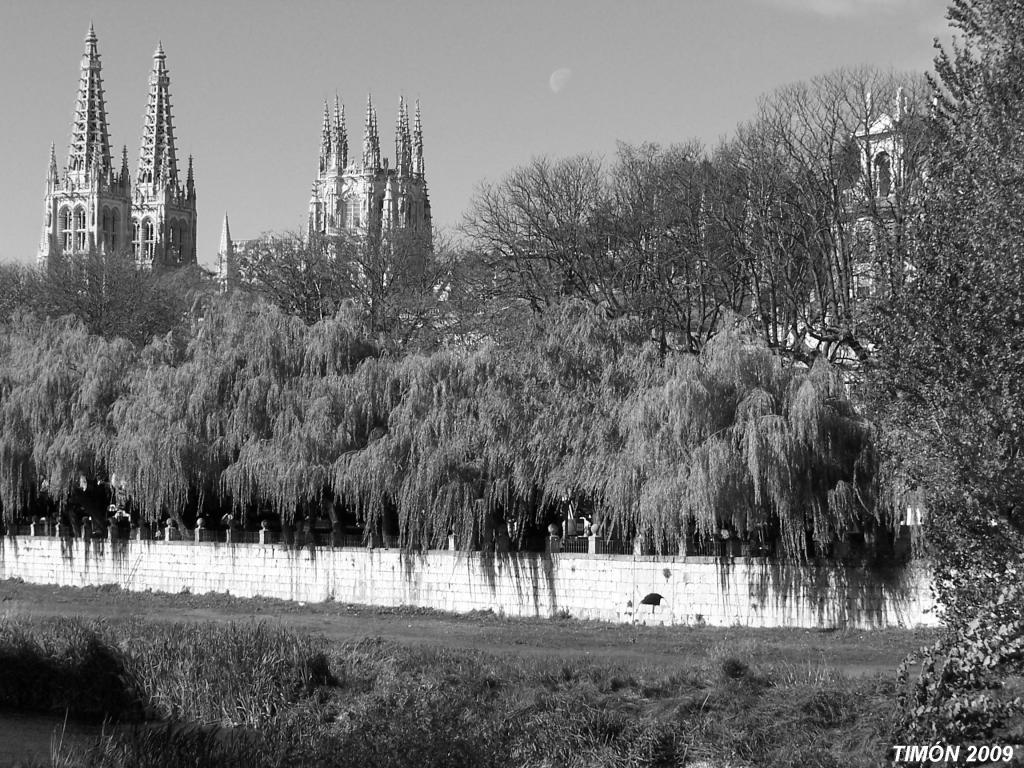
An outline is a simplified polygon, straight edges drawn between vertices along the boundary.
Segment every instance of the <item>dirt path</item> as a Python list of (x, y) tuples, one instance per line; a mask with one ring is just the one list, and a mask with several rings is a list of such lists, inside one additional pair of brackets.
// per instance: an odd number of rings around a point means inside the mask
[(376, 636), (405, 645), (457, 648), (507, 655), (577, 658), (589, 657), (614, 666), (670, 668), (732, 653), (762, 663), (787, 663), (802, 667), (824, 664), (849, 675), (890, 674), (905, 654), (934, 638), (934, 632), (922, 630), (833, 631), (731, 628), (626, 626), (566, 619), (507, 619), (488, 614), (455, 615), (420, 609), (386, 609), (330, 603), (306, 604), (260, 598), (244, 599), (218, 595), (175, 595), (125, 592), (107, 588), (64, 588), (0, 580), (0, 617), (24, 615), (40, 617), (77, 616), (115, 621), (142, 618), (153, 621), (223, 622), (261, 620), (340, 642)]

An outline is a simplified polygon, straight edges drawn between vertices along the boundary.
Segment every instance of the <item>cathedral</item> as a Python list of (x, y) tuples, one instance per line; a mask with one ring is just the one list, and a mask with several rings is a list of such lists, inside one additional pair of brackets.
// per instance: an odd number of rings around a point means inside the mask
[(346, 232), (384, 238), (391, 229), (408, 228), (430, 234), (431, 216), (424, 171), (423, 140), (420, 106), (416, 103), (414, 121), (411, 129), (407, 103), (400, 97), (395, 129), (395, 159), (393, 168), (381, 154), (376, 111), (368, 97), (361, 154), (350, 156), (344, 108), (335, 98), (333, 121), (325, 101), (319, 159), (319, 173), (314, 182), (309, 207), (308, 237), (331, 237)]
[(120, 167), (116, 171), (112, 163), (97, 38), (91, 23), (86, 37), (66, 167), (59, 169), (53, 144), (51, 148), (44, 206), (44, 224), (38, 257), (41, 265), (58, 256), (93, 251), (104, 253), (130, 252), (137, 264), (145, 268), (196, 264), (196, 196), (191, 157), (184, 183), (180, 179), (175, 145), (166, 57), (161, 44), (154, 55), (138, 165), (133, 183), (128, 165), (127, 145), (123, 148)]
[[(382, 243), (397, 229), (422, 233), (429, 243), (432, 229), (430, 204), (425, 176), (421, 111), (417, 100), (412, 121), (404, 97), (400, 98), (395, 129), (395, 159), (392, 167), (387, 157), (382, 157), (376, 110), (368, 96), (361, 153), (350, 154), (344, 107), (336, 97), (332, 116), (329, 104), (325, 101), (319, 156), (319, 170), (312, 187), (306, 235), (308, 239), (337, 237), (346, 234), (364, 238), (371, 242)], [(216, 275), (225, 287), (246, 279), (239, 266), (240, 256), (255, 247), (259, 240), (232, 240), (227, 215), (225, 214), (218, 253)]]

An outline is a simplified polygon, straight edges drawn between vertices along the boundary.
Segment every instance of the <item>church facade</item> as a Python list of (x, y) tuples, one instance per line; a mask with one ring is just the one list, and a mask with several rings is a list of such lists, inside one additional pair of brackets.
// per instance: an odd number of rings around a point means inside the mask
[(44, 222), (38, 257), (42, 265), (57, 257), (93, 251), (109, 254), (129, 252), (138, 265), (146, 268), (196, 264), (196, 194), (191, 157), (183, 183), (180, 177), (173, 127), (169, 76), (162, 44), (154, 54), (138, 165), (133, 181), (128, 164), (127, 145), (122, 150), (119, 170), (112, 164), (100, 59), (95, 32), (91, 24), (86, 37), (66, 167), (58, 169), (55, 148), (51, 147), (44, 202)]

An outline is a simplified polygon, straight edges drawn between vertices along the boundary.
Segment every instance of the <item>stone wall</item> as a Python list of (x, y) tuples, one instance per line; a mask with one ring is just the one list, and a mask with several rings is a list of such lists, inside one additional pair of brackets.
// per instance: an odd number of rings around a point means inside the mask
[[(313, 602), (325, 600), (383, 606), (416, 606), (455, 612), (489, 610), (509, 616), (568, 616), (614, 622), (675, 625), (694, 624), (816, 628), (936, 625), (938, 620), (931, 595), (929, 571), (922, 565), (879, 571), (830, 566), (771, 563), (761, 559), (568, 554), (491, 554), (442, 551), (414, 554), (385, 549), (307, 547), (298, 549), (282, 545), (60, 539), (54, 537), (0, 537), (0, 579), (20, 578), (27, 582), (73, 586), (118, 585), (126, 590), (200, 593), (215, 592)], [(643, 604), (649, 595), (661, 595), (660, 605)]]

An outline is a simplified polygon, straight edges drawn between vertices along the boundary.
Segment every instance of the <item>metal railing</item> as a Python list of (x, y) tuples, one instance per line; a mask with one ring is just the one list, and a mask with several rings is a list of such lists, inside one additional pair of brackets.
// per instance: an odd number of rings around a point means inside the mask
[[(172, 525), (170, 537), (166, 528), (145, 524), (128, 529), (93, 525), (84, 522), (76, 534), (69, 525), (43, 521), (32, 523), (17, 521), (4, 529), (4, 535), (19, 537), (80, 538), (95, 541), (115, 540), (120, 541), (135, 540), (207, 543), (235, 545), (286, 545), (296, 547), (403, 550), (413, 552), (463, 551), (465, 546), (457, 541), (454, 547), (442, 541), (430, 542), (425, 548), (420, 540), (402, 541), (399, 535), (368, 536), (354, 528), (335, 530), (316, 529), (310, 532), (292, 529), (288, 537), (280, 531), (271, 529), (252, 530), (232, 529), (228, 543), (228, 529), (203, 527), (179, 532)], [(626, 556), (656, 554), (651, 548), (639, 546), (632, 540), (582, 536), (572, 536), (552, 539), (540, 538), (507, 541), (508, 551), (525, 554), (555, 552), (578, 555), (603, 555)], [(752, 542), (709, 540), (686, 541), (686, 556), (707, 557), (719, 559), (772, 557), (774, 552)], [(816, 559), (840, 561), (855, 559), (863, 554), (858, 552), (844, 556), (839, 549), (816, 555)], [(477, 543), (466, 551), (495, 551), (495, 545), (485, 549)], [(661, 555), (672, 555), (662, 550)]]
[(634, 554), (634, 543), (617, 539), (606, 540), (598, 537), (595, 542), (595, 554), (618, 555), (630, 555)]
[(571, 537), (565, 537), (560, 540), (560, 552), (587, 554), (590, 548), (589, 537), (575, 536)]

